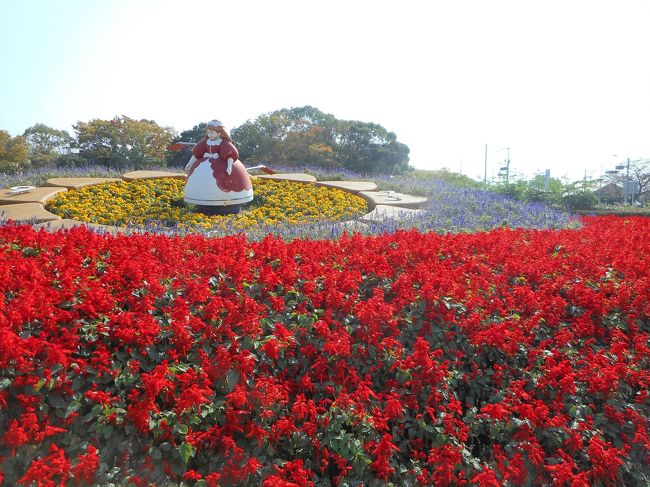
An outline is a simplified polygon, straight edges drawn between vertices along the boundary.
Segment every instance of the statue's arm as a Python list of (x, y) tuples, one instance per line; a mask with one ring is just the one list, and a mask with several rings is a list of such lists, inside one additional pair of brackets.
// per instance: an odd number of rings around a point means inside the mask
[(187, 172), (191, 167), (197, 160), (197, 159), (193, 154), (186, 165), (184, 170)]
[(231, 174), (234, 161), (239, 158), (239, 154), (235, 146), (230, 142), (222, 143), (221, 150), (221, 157), (227, 159), (227, 165), (226, 172), (229, 176)]

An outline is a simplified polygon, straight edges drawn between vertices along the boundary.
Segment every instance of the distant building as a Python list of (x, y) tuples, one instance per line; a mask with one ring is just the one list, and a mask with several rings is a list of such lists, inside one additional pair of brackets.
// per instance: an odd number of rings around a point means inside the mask
[(622, 187), (617, 185), (614, 183), (609, 183), (595, 191), (598, 198), (601, 203), (606, 204), (622, 203), (624, 194)]

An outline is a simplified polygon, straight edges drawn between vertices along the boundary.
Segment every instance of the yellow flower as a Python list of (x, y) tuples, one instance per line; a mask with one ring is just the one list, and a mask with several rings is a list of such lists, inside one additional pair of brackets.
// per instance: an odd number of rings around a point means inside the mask
[(123, 181), (101, 184), (61, 193), (47, 204), (48, 210), (65, 218), (118, 226), (130, 224), (144, 225), (148, 222), (169, 227), (196, 228), (240, 231), (259, 224), (269, 224), (307, 222), (315, 220), (340, 221), (354, 218), (366, 212), (367, 208), (365, 201), (358, 196), (336, 189), (289, 181), (281, 181), (259, 178), (253, 180), (255, 200), (236, 215), (210, 216), (197, 212), (196, 208), (183, 202), (184, 180), (165, 178), (150, 180)]

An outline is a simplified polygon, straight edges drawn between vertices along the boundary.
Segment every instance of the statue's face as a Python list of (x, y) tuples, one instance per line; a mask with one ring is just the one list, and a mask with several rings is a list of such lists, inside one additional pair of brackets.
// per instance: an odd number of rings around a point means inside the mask
[(207, 137), (211, 140), (215, 140), (219, 138), (219, 134), (217, 131), (210, 129), (208, 130), (207, 131)]

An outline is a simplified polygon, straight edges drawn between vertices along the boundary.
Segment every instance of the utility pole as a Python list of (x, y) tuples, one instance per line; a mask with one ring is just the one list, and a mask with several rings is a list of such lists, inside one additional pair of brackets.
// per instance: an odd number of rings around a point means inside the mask
[(500, 172), (505, 170), (505, 181), (507, 185), (509, 181), (509, 174), (510, 158), (510, 154), (509, 156), (510, 149), (506, 147), (507, 153), (507, 157), (506, 164), (505, 166), (500, 168)]
[(616, 170), (612, 172), (615, 173), (619, 170), (626, 169), (626, 174), (625, 179), (623, 184), (624, 200), (624, 204), (627, 204), (627, 199), (628, 193), (630, 196), (630, 205), (634, 204), (634, 198), (636, 191), (636, 182), (631, 181), (629, 176), (630, 170), (630, 159), (628, 156), (626, 164), (621, 164), (616, 166)]
[[(629, 190), (630, 186), (629, 182), (630, 182), (629, 178), (630, 164), (630, 159), (628, 156), (627, 160), (626, 179), (626, 184), (628, 188), (628, 192), (630, 192)], [(634, 197), (634, 191), (632, 191), (630, 197), (630, 205), (632, 205)], [(627, 194), (626, 196), (626, 204), (627, 202)]]
[[(492, 177), (494, 177), (494, 161), (496, 154), (502, 150), (507, 150), (507, 158), (505, 162), (506, 166), (502, 166), (500, 162), (499, 166), (499, 172), (498, 174), (499, 182), (502, 182), (505, 173), (505, 180), (507, 184), (509, 177), (510, 155), (510, 151), (509, 147), (505, 147), (500, 149), (493, 154), (493, 170)], [(487, 144), (486, 146), (486, 152), (487, 150)], [(486, 168), (487, 166), (487, 160), (486, 162)], [(486, 170), (487, 172), (487, 167)]]

